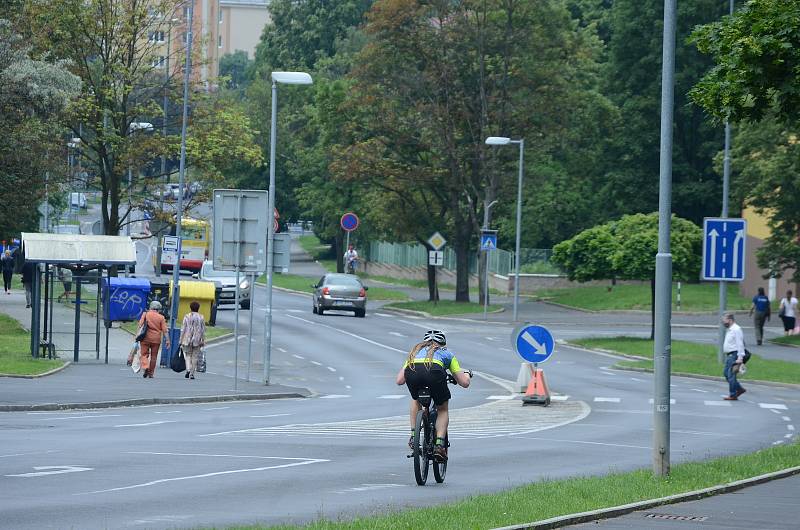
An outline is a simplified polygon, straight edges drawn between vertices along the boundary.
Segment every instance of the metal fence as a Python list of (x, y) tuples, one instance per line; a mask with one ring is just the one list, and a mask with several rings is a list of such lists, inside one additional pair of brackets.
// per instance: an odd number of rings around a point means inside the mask
[[(375, 262), (395, 265), (405, 267), (426, 267), (428, 262), (428, 253), (425, 245), (410, 243), (395, 243), (374, 241), (370, 242), (368, 259)], [(551, 263), (552, 249), (531, 249), (521, 248), (520, 253), (520, 269), (522, 273), (560, 274), (559, 269)], [(507, 276), (514, 271), (514, 252), (498, 249), (489, 253), (489, 271), (494, 274)], [(451, 247), (445, 247), (444, 252), (444, 268), (451, 270), (456, 270), (456, 253)], [(473, 252), (470, 258), (470, 273), (477, 273), (477, 254)]]

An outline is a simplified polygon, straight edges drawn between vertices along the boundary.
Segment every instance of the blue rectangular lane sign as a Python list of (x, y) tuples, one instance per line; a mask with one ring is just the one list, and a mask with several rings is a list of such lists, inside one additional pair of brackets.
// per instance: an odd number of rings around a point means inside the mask
[(733, 281), (743, 281), (745, 273), (744, 267), (745, 259), (746, 225), (745, 219), (715, 218), (704, 218), (703, 261), (703, 280)]

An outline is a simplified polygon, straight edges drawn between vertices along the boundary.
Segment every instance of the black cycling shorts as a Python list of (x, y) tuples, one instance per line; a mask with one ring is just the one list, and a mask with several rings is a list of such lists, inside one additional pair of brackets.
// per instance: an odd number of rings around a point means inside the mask
[(416, 400), (419, 396), (419, 389), (427, 386), (430, 390), (430, 394), (433, 400), (436, 405), (441, 405), (448, 401), (451, 397), (447, 382), (446, 372), (444, 368), (437, 364), (433, 363), (427, 366), (423, 363), (416, 363), (411, 366), (406, 367), (404, 373), (407, 386), (412, 398)]

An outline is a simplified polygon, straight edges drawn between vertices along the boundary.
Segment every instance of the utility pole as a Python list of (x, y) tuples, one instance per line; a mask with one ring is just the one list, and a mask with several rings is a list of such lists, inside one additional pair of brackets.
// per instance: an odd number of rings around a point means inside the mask
[(671, 358), (671, 299), (672, 259), (670, 242), (671, 224), (672, 163), (673, 139), (674, 85), (677, 0), (664, 0), (664, 11), (662, 66), (662, 90), (661, 107), (658, 251), (656, 261), (655, 323), (654, 350), (654, 418), (653, 467), (655, 476), (668, 476), (670, 471), (670, 380)]

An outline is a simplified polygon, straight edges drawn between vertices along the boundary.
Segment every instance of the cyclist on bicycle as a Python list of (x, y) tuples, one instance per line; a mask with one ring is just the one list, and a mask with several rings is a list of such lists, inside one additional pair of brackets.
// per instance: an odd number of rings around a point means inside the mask
[(413, 437), (416, 416), (421, 407), (417, 400), (420, 388), (428, 387), (432, 398), (437, 408), (436, 426), (436, 437), (434, 455), (439, 461), (445, 461), (447, 457), (447, 448), (444, 441), (446, 436), (449, 421), (448, 402), (451, 397), (447, 384), (446, 370), (450, 370), (457, 383), (465, 389), (470, 386), (471, 371), (464, 371), (453, 353), (446, 348), (446, 338), (442, 331), (430, 330), (425, 333), (422, 341), (412, 348), (396, 379), (397, 386), (406, 384), (411, 395), (410, 415), (411, 435), (408, 446), (413, 446)]

